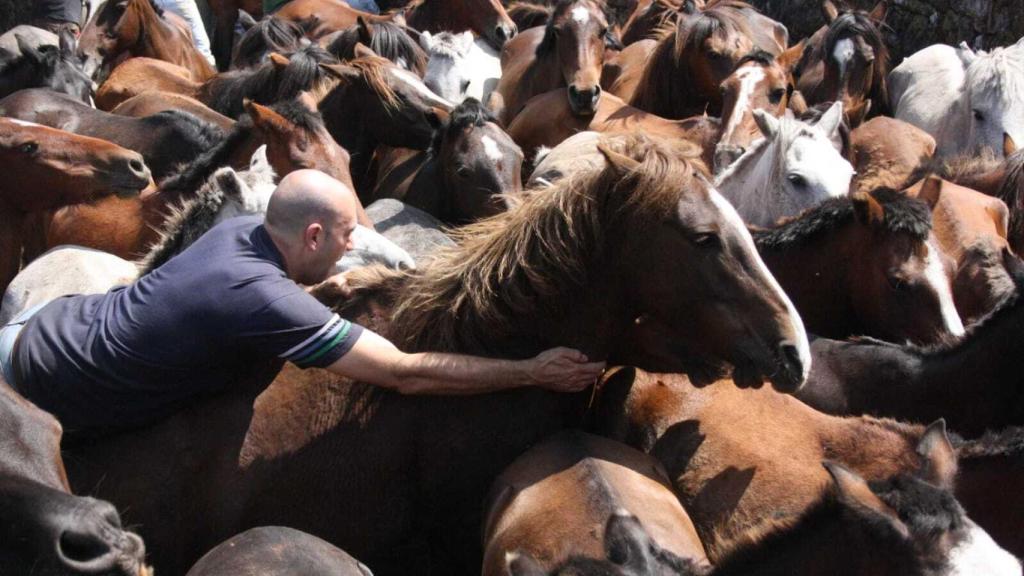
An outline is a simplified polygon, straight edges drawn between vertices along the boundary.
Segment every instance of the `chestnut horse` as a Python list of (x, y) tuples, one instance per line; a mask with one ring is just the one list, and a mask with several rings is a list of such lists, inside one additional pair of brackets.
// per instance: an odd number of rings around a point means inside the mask
[[(252, 384), (204, 401), (150, 427), (68, 447), (72, 485), (112, 495), (151, 544), (156, 569), (179, 574), (209, 547), (250, 526), (285, 524), (319, 536), (363, 559), (378, 575), (416, 573), (425, 565), (442, 566), (447, 574), (479, 574), (481, 558), (478, 543), (483, 498), (492, 479), (527, 448), (559, 429), (578, 423), (588, 395), (561, 395), (535, 389), (466, 397), (409, 397), (315, 370), (300, 372), (287, 368), (253, 405), (268, 380), (253, 379)], [(385, 335), (406, 351), (443, 350), (507, 357), (528, 357), (554, 344), (574, 346), (593, 358), (604, 358), (626, 327), (643, 311), (690, 334), (692, 345), (715, 361), (740, 362), (786, 391), (798, 387), (806, 367), (802, 324), (783, 293), (767, 273), (734, 210), (694, 173), (692, 148), (630, 137), (605, 142), (609, 165), (527, 198), (516, 209), (462, 229), (460, 244), (408, 273), (386, 273), (374, 267), (350, 272), (351, 295), (338, 312)], [(170, 495), (197, 506), (179, 506), (170, 511), (163, 504)]]
[(754, 231), (754, 238), (763, 259), (796, 306), (808, 330), (816, 335), (839, 339), (864, 335), (896, 342), (932, 343), (964, 332), (944, 265), (943, 253), (929, 242), (932, 220), (929, 205), (890, 189), (881, 188), (871, 193), (830, 199), (773, 229)]
[(139, 154), (103, 140), (78, 135), (14, 119), (0, 118), (0, 173), (9, 175), (0, 184), (0, 242), (0, 291), (4, 290), (20, 268), (23, 244), (29, 229), (26, 225), (26, 216), (32, 212), (88, 202), (114, 194), (121, 197), (132, 197), (152, 183), (150, 171)]
[(235, 124), (235, 121), (209, 108), (197, 100), (182, 95), (164, 92), (147, 92), (128, 99), (114, 108), (111, 113), (123, 116), (138, 118), (149, 116), (170, 110), (176, 110), (190, 114), (208, 123), (215, 125), (226, 133), (230, 131)]
[(1020, 263), (1007, 250), (1003, 256), (1018, 290), (986, 318), (975, 325), (959, 341), (922, 348), (892, 344), (872, 340), (843, 342), (820, 339), (813, 343), (814, 368), (807, 386), (798, 394), (801, 400), (818, 409), (833, 414), (873, 414), (921, 421), (944, 416), (956, 432), (972, 437), (1007, 426), (1024, 424), (1024, 406), (1020, 401), (1021, 382), (1018, 361), (1023, 350), (1018, 335), (1024, 315), (1024, 302), (1019, 295), (1024, 279)]
[(462, 224), (498, 213), (506, 208), (504, 196), (521, 194), (522, 152), (476, 99), (465, 100), (453, 110), (447, 122), (439, 128), (430, 150), (386, 149), (377, 151), (380, 174), (368, 202), (383, 198), (396, 198), (450, 224)]
[(888, 6), (887, 1), (879, 1), (870, 13), (862, 10), (837, 11), (831, 0), (824, 0), (823, 11), (826, 16), (827, 25), (812, 36), (805, 47), (803, 56), (797, 64), (794, 73), (797, 78), (797, 87), (811, 105), (842, 100), (849, 125), (854, 128), (867, 116), (888, 115), (890, 111), (887, 79), (890, 69), (890, 55), (879, 28), (883, 25)]
[[(732, 573), (728, 567), (747, 556), (751, 545), (814, 510), (830, 473), (820, 465), (823, 460), (835, 462), (880, 488), (893, 476), (914, 477), (944, 491), (949, 502), (958, 461), (941, 419), (926, 427), (861, 416), (843, 418), (821, 414), (793, 398), (767, 390), (742, 390), (725, 380), (698, 389), (683, 375), (646, 373), (629, 367), (606, 373), (596, 418), (603, 433), (653, 455), (664, 465), (712, 560), (724, 574)], [(1020, 565), (992, 542), (990, 536), (965, 516), (953, 534), (966, 538), (964, 553), (1000, 560), (1003, 570), (985, 573), (1020, 574)], [(795, 565), (820, 562), (835, 554), (834, 548), (799, 547)], [(754, 565), (739, 573), (798, 574), (833, 574), (837, 569), (775, 572), (772, 563)], [(873, 561), (868, 554), (854, 561), (852, 574), (878, 574), (864, 564)], [(1011, 559), (1017, 571), (1004, 571)], [(835, 547), (834, 534), (825, 539)]]
[(489, 107), (504, 125), (509, 125), (531, 97), (564, 86), (570, 107), (575, 115), (590, 116), (594, 114), (601, 92), (600, 81), (609, 29), (600, 3), (593, 0), (560, 0), (546, 26), (528, 29), (507, 44), (502, 53), (502, 75), (490, 99)]
[(61, 426), (53, 417), (24, 399), (0, 378), (0, 512), (5, 520), (0, 525), (0, 572), (7, 574), (57, 574), (75, 576), (102, 574), (110, 576), (152, 576), (144, 563), (145, 548), (140, 537), (123, 530), (117, 510), (107, 502), (71, 495), (60, 452)]
[(78, 54), (84, 60), (85, 72), (98, 83), (102, 83), (113, 68), (126, 58), (141, 56), (162, 60), (179, 65), (189, 70), (192, 80), (201, 82), (214, 75), (215, 71), (195, 46), (190, 31), (181, 19), (171, 19), (150, 0), (109, 0), (100, 7), (83, 29), (78, 46)]
[[(624, 525), (627, 516), (646, 527), (650, 538), (677, 556), (686, 558), (696, 570), (709, 568), (703, 546), (689, 517), (674, 494), (663, 466), (655, 459), (618, 442), (580, 432), (573, 431), (560, 433), (527, 451), (500, 474), (491, 487), (483, 530), (484, 558), (482, 576), (505, 576), (509, 565), (524, 555), (542, 560), (536, 564), (546, 571), (573, 556), (596, 556), (615, 546), (614, 527)], [(605, 523), (610, 518), (612, 538), (604, 537), (592, 529)]]
[(882, 186), (901, 189), (921, 177), (916, 175), (922, 166), (929, 166), (936, 148), (935, 139), (926, 132), (908, 123), (885, 116), (876, 116), (853, 129), (850, 134), (850, 160), (856, 172), (850, 190), (866, 192)]
[[(415, 0), (402, 12), (405, 22), (414, 30), (436, 32), (447, 31), (458, 32), (470, 29), (478, 36), (486, 39), (496, 49), (501, 49), (518, 31), (499, 0)], [(315, 40), (332, 33), (355, 25), (359, 16), (370, 22), (393, 20), (395, 15), (378, 16), (353, 9), (345, 2), (338, 0), (292, 0), (275, 13), (276, 17), (299, 24), (305, 29), (308, 37)]]

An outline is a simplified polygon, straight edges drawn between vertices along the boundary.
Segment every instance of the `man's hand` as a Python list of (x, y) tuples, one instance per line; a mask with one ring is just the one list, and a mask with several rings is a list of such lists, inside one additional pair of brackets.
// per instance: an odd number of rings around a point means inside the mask
[(602, 373), (605, 367), (605, 362), (588, 362), (588, 358), (583, 353), (573, 349), (559, 347), (547, 350), (529, 361), (530, 365), (528, 372), (530, 377), (537, 385), (553, 391), (564, 392), (576, 392), (584, 389), (595, 382)]

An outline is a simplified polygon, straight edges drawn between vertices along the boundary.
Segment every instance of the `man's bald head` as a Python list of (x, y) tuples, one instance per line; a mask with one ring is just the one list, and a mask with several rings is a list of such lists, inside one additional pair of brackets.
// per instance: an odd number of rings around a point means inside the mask
[(270, 199), (265, 220), (265, 228), (284, 258), (288, 276), (299, 283), (314, 284), (327, 278), (337, 261), (350, 246), (350, 236), (356, 226), (358, 202), (353, 192), (345, 184), (317, 170), (299, 170), (286, 175), (280, 182)]
[(356, 201), (354, 193), (343, 183), (324, 173), (317, 170), (304, 169), (290, 173), (282, 179), (270, 199), (266, 216), (266, 226), (271, 232), (287, 238), (292, 238), (304, 231), (309, 224), (319, 222), (330, 230), (331, 225), (339, 219), (347, 220), (356, 216)]

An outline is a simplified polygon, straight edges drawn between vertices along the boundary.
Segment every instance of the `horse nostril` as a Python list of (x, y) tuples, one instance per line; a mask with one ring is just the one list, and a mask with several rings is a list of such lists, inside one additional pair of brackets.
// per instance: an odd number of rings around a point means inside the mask
[(78, 572), (86, 574), (95, 574), (109, 571), (115, 565), (116, 555), (110, 543), (99, 534), (91, 532), (74, 530), (66, 530), (61, 535), (57, 544), (58, 557), (65, 566)]
[(569, 96), (575, 99), (578, 96), (579, 92), (577, 88), (573, 85), (569, 85), (568, 88), (568, 92)]
[(135, 176), (142, 180), (148, 181), (150, 177), (150, 171), (141, 158), (135, 157), (137, 158), (132, 158), (127, 162), (128, 170)]

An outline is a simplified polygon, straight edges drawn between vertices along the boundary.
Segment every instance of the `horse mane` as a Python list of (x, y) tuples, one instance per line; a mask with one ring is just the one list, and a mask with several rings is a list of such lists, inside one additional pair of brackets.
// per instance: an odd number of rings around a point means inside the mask
[(686, 107), (692, 105), (692, 101), (700, 97), (688, 72), (685, 57), (688, 52), (700, 50), (706, 40), (718, 34), (740, 34), (750, 37), (750, 32), (746, 21), (735, 6), (749, 6), (742, 2), (721, 2), (713, 6), (708, 7), (691, 17), (678, 19), (658, 32), (658, 42), (646, 65), (629, 105), (669, 118), (687, 115)]
[(742, 57), (733, 69), (734, 72), (747, 63), (753, 62), (766, 67), (771, 67), (776, 61), (775, 56), (768, 52), (760, 48), (756, 48)]
[(510, 17), (520, 30), (526, 30), (526, 29), (544, 25), (548, 23), (552, 14), (552, 6), (543, 3), (522, 1), (516, 1), (509, 5), (507, 12)]
[(185, 146), (200, 151), (204, 154), (217, 147), (225, 135), (221, 128), (190, 113), (178, 110), (167, 110), (139, 119), (145, 124), (155, 129), (161, 127), (171, 127), (175, 129), (175, 146)]
[[(374, 91), (388, 109), (397, 109), (400, 105), (400, 101), (397, 95), (388, 83), (387, 70), (389, 66), (396, 66), (390, 60), (377, 56), (366, 56), (349, 61), (345, 64), (357, 70), (370, 89)], [(347, 80), (341, 80), (340, 84), (346, 84)]]
[(1019, 43), (1006, 47), (998, 47), (987, 53), (979, 52), (975, 60), (966, 70), (965, 87), (973, 97), (997, 97), (1005, 101), (1011, 99), (1022, 99), (1024, 94), (1024, 44)]
[(299, 25), (270, 15), (260, 20), (251, 28), (244, 33), (238, 42), (232, 64), (237, 67), (248, 67), (259, 63), (261, 57), (268, 52), (292, 52), (301, 47), (301, 42), (304, 37), (302, 29)]
[[(848, 196), (829, 199), (791, 218), (785, 219), (776, 227), (769, 229), (753, 229), (752, 234), (759, 250), (782, 251), (795, 246), (805, 245), (823, 234), (833, 231), (855, 219), (855, 200)], [(932, 228), (930, 209), (924, 201), (909, 197), (890, 188), (880, 188), (869, 193), (884, 208), (884, 219), (879, 223), (880, 229), (892, 234), (906, 234), (918, 241), (926, 241)]]
[(950, 438), (957, 450), (958, 458), (963, 459), (1006, 456), (1017, 458), (1024, 457), (1024, 427), (1014, 426), (996, 431), (988, 430), (980, 438), (969, 440), (958, 438), (954, 440)]
[(444, 125), (434, 133), (432, 144), (428, 150), (428, 156), (437, 156), (445, 140), (449, 137), (458, 134), (466, 128), (484, 126), (487, 122), (498, 123), (493, 115), (485, 108), (483, 104), (474, 98), (469, 97), (453, 109)]
[[(457, 245), (437, 252), (428, 265), (411, 272), (399, 272), (388, 275), (378, 271), (371, 272), (377, 284), (361, 283), (367, 288), (403, 286), (400, 294), (390, 294), (394, 301), (389, 337), (406, 350), (472, 350), (509, 356), (530, 354), (532, 349), (516, 349), (514, 341), (530, 324), (529, 319), (558, 317), (573, 306), (587, 286), (590, 274), (605, 255), (605, 239), (617, 230), (667, 217), (697, 181), (695, 164), (700, 152), (691, 145), (651, 139), (642, 135), (604, 137), (604, 145), (640, 163), (629, 170), (610, 161), (603, 169), (584, 170), (562, 179), (540, 194), (529, 195), (517, 208), (466, 226), (455, 232)], [(518, 341), (525, 348), (537, 344)]]
[[(400, 60), (404, 60), (410, 69), (421, 76), (425, 70), (427, 61), (427, 55), (415, 40), (409, 36), (403, 27), (392, 22), (373, 22), (373, 35), (369, 47), (376, 54), (397, 64)], [(340, 32), (328, 46), (326, 50), (343, 62), (355, 59), (355, 45), (361, 41), (357, 24)]]

